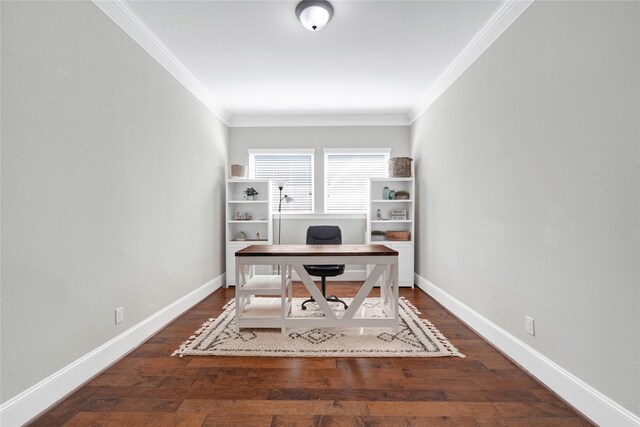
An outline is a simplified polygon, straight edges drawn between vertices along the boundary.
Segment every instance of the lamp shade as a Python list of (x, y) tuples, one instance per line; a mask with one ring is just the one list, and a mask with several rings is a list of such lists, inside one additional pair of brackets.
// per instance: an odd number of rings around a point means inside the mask
[(296, 6), (296, 15), (305, 28), (311, 31), (318, 31), (325, 27), (332, 17), (333, 15), (333, 7), (327, 0), (303, 0)]

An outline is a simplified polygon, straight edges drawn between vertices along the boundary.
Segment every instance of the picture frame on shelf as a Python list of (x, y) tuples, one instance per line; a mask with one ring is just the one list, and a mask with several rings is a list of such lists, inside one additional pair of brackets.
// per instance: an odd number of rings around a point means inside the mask
[(407, 220), (407, 210), (405, 209), (392, 209), (391, 212), (391, 220)]

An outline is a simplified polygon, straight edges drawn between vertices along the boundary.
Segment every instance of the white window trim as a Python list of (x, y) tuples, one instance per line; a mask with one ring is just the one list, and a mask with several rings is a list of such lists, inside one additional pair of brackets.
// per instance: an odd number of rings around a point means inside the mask
[[(248, 154), (249, 172), (249, 179), (255, 179), (254, 170), (250, 167), (252, 163), (251, 156), (268, 154), (276, 155), (280, 154), (303, 155), (309, 155), (311, 158), (310, 167), (311, 165), (311, 208), (309, 211), (287, 212), (283, 212), (279, 213), (284, 217), (290, 215), (310, 215), (315, 213), (315, 149), (247, 149)], [(273, 204), (274, 209), (277, 208), (279, 201), (274, 199)], [(278, 211), (272, 211), (274, 217), (278, 215)]]
[(323, 150), (325, 157), (329, 154), (386, 154), (390, 156), (392, 149), (390, 148), (325, 148)]
[(380, 154), (387, 155), (390, 159), (391, 155), (391, 148), (327, 148), (323, 150), (323, 164), (324, 170), (323, 185), (324, 215), (365, 215), (367, 214), (360, 211), (346, 211), (338, 213), (336, 212), (327, 212), (328, 200), (328, 189), (327, 185), (328, 181), (327, 177), (328, 165), (328, 156), (334, 154), (352, 155), (357, 154)]
[(247, 149), (249, 156), (258, 154), (274, 154), (272, 155), (281, 154), (307, 155), (315, 156), (315, 149)]

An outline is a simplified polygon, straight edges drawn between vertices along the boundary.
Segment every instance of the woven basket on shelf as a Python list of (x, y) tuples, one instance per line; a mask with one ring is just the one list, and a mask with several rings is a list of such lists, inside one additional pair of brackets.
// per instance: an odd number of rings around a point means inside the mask
[(386, 239), (392, 241), (409, 241), (410, 239), (410, 234), (412, 234), (408, 231), (387, 231), (386, 234)]
[(236, 164), (232, 164), (231, 167), (231, 177), (234, 178), (246, 178), (247, 174), (247, 166), (243, 165)]
[(389, 177), (412, 177), (411, 171), (412, 169), (411, 164), (413, 159), (409, 157), (396, 157), (389, 159)]

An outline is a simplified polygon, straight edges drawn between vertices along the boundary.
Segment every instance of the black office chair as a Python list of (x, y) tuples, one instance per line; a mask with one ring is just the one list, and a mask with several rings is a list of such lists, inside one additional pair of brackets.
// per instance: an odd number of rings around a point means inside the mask
[[(328, 302), (337, 302), (343, 304), (346, 311), (348, 306), (345, 302), (339, 299), (334, 295), (326, 297), (326, 278), (338, 276), (344, 273), (345, 269), (345, 265), (305, 265), (304, 267), (309, 275), (321, 278), (321, 286), (322, 294)], [(306, 240), (307, 244), (327, 245), (330, 244), (342, 244), (342, 237), (340, 228), (337, 226), (310, 226), (307, 231)], [(302, 309), (306, 310), (306, 303), (316, 302), (312, 297), (302, 302)]]

